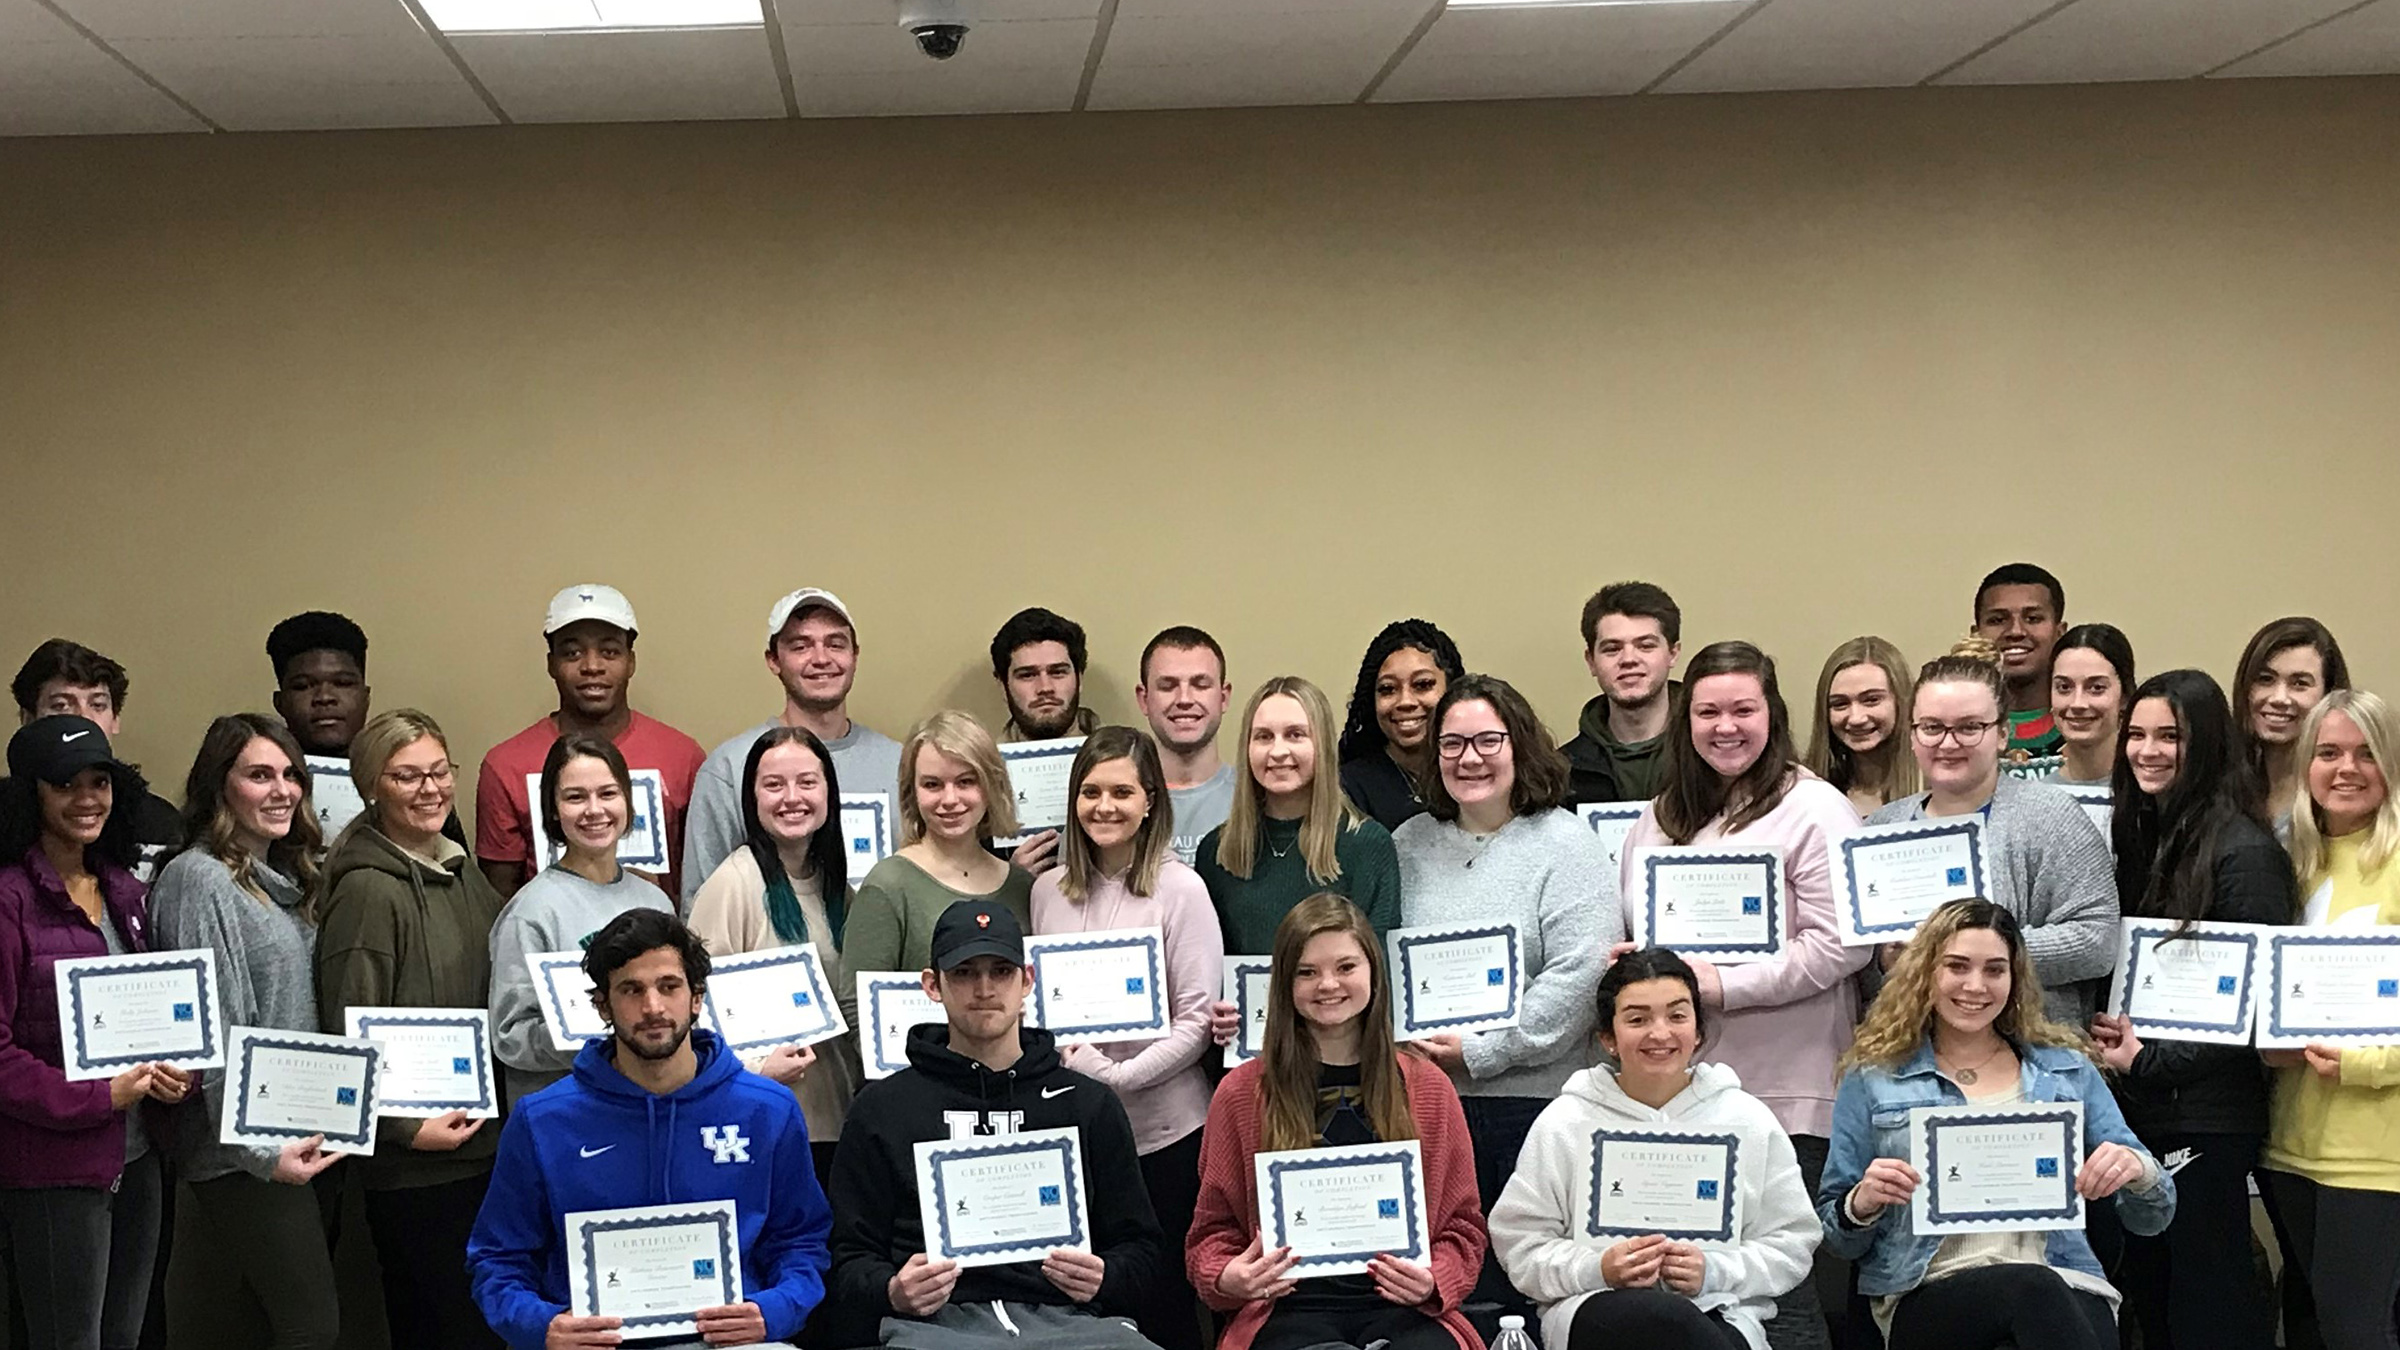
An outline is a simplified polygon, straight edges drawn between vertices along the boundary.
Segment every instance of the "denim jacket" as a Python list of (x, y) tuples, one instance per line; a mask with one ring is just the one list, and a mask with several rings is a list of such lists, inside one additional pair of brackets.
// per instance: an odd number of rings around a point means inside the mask
[[(1850, 1227), (1840, 1208), (1874, 1157), (1909, 1158), (1907, 1126), (1911, 1108), (1967, 1104), (1960, 1089), (1937, 1072), (1930, 1039), (1900, 1069), (1852, 1068), (1839, 1084), (1828, 1157), (1816, 1198), (1827, 1250), (1858, 1264), (1860, 1292), (1872, 1297), (1906, 1293), (1920, 1284), (1942, 1238), (1915, 1233), (1909, 1204), (1889, 1205), (1864, 1227)], [(2085, 1153), (2112, 1141), (2147, 1157), (2147, 1150), (2128, 1127), (2103, 1077), (2089, 1059), (2070, 1048), (2017, 1047), (2021, 1065), (2020, 1088), (2026, 1103), (2078, 1100), (2084, 1105)], [(2144, 1236), (2163, 1232), (2174, 1215), (2174, 1183), (2152, 1161), (2160, 1184), (2146, 1194), (2128, 1186), (2115, 1194), (2120, 1220), (2127, 1231)], [(2047, 1233), (2046, 1264), (2104, 1277), (2083, 1231), (2066, 1230)]]

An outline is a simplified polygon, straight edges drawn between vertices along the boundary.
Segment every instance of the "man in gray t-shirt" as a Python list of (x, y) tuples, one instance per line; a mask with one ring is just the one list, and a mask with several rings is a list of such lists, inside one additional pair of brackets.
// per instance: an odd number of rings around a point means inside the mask
[[(778, 717), (746, 730), (718, 746), (706, 758), (696, 778), (686, 816), (681, 889), (686, 909), (711, 872), (742, 845), (741, 779), (750, 750), (759, 737), (778, 724), (806, 727), (826, 745), (842, 795), (880, 793), (884, 799), (887, 847), (897, 845), (897, 786), (901, 746), (889, 737), (851, 721), (845, 704), (855, 679), (859, 647), (851, 614), (839, 598), (821, 589), (803, 588), (780, 598), (770, 610), (765, 661), (784, 689), (784, 706)], [(864, 875), (864, 866), (854, 866), (852, 881)]]
[(1200, 628), (1178, 625), (1164, 630), (1152, 638), (1142, 654), (1136, 699), (1159, 746), (1173, 811), (1172, 849), (1184, 863), (1193, 863), (1201, 838), (1227, 820), (1235, 791), (1235, 768), (1221, 762), (1215, 740), (1228, 707), (1224, 654), (1216, 640)]

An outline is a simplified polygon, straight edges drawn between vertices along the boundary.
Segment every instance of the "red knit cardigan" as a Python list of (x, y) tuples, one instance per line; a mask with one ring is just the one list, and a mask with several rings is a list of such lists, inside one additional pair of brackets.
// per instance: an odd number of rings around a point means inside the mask
[[(1251, 1060), (1229, 1072), (1213, 1098), (1204, 1134), (1197, 1209), (1185, 1248), (1189, 1279), (1208, 1307), (1229, 1314), (1217, 1350), (1247, 1350), (1272, 1308), (1268, 1301), (1232, 1301), (1217, 1291), (1218, 1276), (1259, 1235), (1254, 1160), (1261, 1135), (1260, 1093), (1263, 1061)], [(1398, 1054), (1425, 1168), (1435, 1294), (1421, 1309), (1448, 1329), (1462, 1350), (1484, 1350), (1483, 1341), (1459, 1309), (1476, 1283), (1488, 1240), (1476, 1185), (1471, 1141), (1457, 1095), (1446, 1074), (1420, 1057)]]

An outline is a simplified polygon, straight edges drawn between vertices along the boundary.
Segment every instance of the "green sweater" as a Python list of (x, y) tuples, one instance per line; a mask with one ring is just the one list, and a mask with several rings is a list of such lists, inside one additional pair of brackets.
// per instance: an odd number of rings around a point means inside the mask
[(1200, 844), (1196, 866), (1216, 907), (1228, 955), (1264, 955), (1272, 952), (1275, 931), (1286, 913), (1309, 896), (1326, 890), (1344, 896), (1362, 909), (1379, 936), (1401, 925), (1399, 868), (1392, 837), (1384, 827), (1370, 819), (1336, 835), (1335, 856), (1340, 875), (1327, 882), (1311, 876), (1298, 846), (1300, 821), (1261, 818), (1261, 842), (1248, 879), (1235, 876), (1218, 862), (1223, 826), (1209, 833)]
[(878, 862), (857, 886), (844, 925), (841, 962), (851, 972), (916, 972), (931, 966), (930, 945), (935, 923), (950, 905), (963, 901), (989, 901), (1009, 909), (1026, 932), (1031, 933), (1030, 905), (1033, 877), (1012, 865), (998, 890), (988, 894), (966, 893), (949, 888), (908, 859), (895, 855)]

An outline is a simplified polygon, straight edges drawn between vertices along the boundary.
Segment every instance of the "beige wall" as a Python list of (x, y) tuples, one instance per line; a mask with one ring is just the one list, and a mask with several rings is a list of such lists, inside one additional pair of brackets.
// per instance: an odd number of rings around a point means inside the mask
[(1835, 640), (1873, 629), (1924, 655), (1962, 626), (1974, 577), (2022, 554), (2066, 577), (2072, 617), (2123, 624), (2150, 669), (2199, 662), (2223, 676), (2252, 627), (2288, 610), (2324, 616), (2369, 684), (2395, 669), (2392, 505), (2400, 483), (2400, 80), (2379, 79), (1030, 118), (0, 142), (0, 452), (6, 455), (5, 664), (52, 632), (98, 645), (134, 670), (126, 749), (175, 786), (208, 715), (266, 703), (265, 630), (294, 609), (339, 607), (370, 630), (378, 705), (432, 709), (470, 758), (550, 705), (536, 633), (547, 594), (573, 580), (616, 582), (645, 616), (637, 702), (711, 744), (776, 705), (758, 659), (766, 604), (794, 584), (830, 585), (859, 610), (866, 656), (854, 712), (891, 733), (943, 702), (996, 710), (982, 648), (1008, 611), (1045, 602), (1090, 626), (1098, 707), (1128, 718), (1138, 644), (1165, 622), (1200, 622), (1227, 642), (1238, 686), (1290, 669), (1345, 691), (1364, 641), (1389, 617), (1431, 616), (1565, 728), (1591, 686), (1577, 659), (1576, 608), (1596, 583), (1637, 574), (1667, 583), (1687, 608), (1687, 645), (1747, 635), (1781, 657), (1798, 701)]

